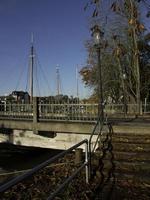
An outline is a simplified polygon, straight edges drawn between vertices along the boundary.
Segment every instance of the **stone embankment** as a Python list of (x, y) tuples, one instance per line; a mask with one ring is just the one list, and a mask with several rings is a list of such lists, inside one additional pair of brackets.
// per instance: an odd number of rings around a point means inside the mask
[[(139, 119), (131, 122), (121, 123), (116, 126), (114, 123), (114, 132), (109, 142), (104, 145), (103, 152), (97, 152), (96, 155), (95, 164), (96, 174), (95, 179), (98, 183), (97, 190), (96, 190), (98, 194), (95, 199), (114, 199), (112, 200), (121, 199), (129, 199), (148, 200), (150, 196), (150, 135), (150, 124), (142, 120)], [(100, 159), (99, 154), (101, 154), (101, 158)]]

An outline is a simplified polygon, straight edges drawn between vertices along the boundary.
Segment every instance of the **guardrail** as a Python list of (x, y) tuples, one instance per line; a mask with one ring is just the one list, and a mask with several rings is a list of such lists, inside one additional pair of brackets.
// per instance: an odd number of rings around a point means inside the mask
[(16, 119), (20, 118), (27, 119), (32, 119), (33, 115), (33, 104), (0, 104), (0, 117), (6, 118), (10, 118), (11, 120), (11, 118)]
[(88, 149), (88, 140), (84, 140), (82, 141), (68, 149), (49, 159), (46, 161), (35, 167), (29, 171), (21, 175), (20, 176), (13, 179), (7, 183), (3, 184), (5, 185), (0, 186), (0, 193), (7, 191), (9, 189), (15, 185), (19, 183), (33, 175), (40, 170), (47, 166), (51, 164), (60, 158), (62, 158), (62, 157), (76, 149), (82, 145), (85, 144), (85, 160), (83, 164), (69, 177), (57, 188), (55, 192), (51, 194), (48, 198), (48, 200), (51, 200), (59, 194), (63, 188), (73, 180), (73, 178), (77, 176), (79, 172), (85, 168), (86, 179), (86, 183), (90, 182), (89, 181), (89, 173), (90, 175), (88, 164), (89, 164), (89, 160), (88, 155), (89, 154)]
[[(19, 119), (31, 120), (35, 117), (38, 121), (55, 121), (53, 120), (62, 121), (95, 121), (97, 118), (97, 111), (98, 105), (96, 104), (47, 104), (39, 103), (35, 106), (34, 101), (33, 104), (0, 104), (0, 118), (5, 119), (16, 119), (21, 120)], [(37, 115), (36, 117), (34, 116)]]
[[(71, 104), (63, 103), (59, 104), (53, 103), (54, 104), (48, 103), (47, 104), (40, 102), (38, 102), (37, 98), (34, 98), (33, 104), (5, 104), (7, 103), (0, 104), (0, 118), (9, 119), (20, 119), (31, 120), (33, 119), (35, 115), (37, 115), (35, 118), (40, 121), (49, 121), (53, 120), (62, 121), (97, 121), (98, 111), (98, 104)], [(124, 104), (106, 104), (105, 107), (104, 112), (109, 115), (121, 114), (137, 114), (137, 104), (128, 104), (127, 103), (126, 108)], [(145, 104), (141, 105), (141, 113), (146, 114), (150, 113), (150, 104)], [(126, 113), (125, 112), (126, 109)]]
[(98, 106), (97, 104), (39, 104), (39, 120), (73, 120), (78, 121), (87, 120), (91, 121), (96, 118), (97, 118), (97, 114)]

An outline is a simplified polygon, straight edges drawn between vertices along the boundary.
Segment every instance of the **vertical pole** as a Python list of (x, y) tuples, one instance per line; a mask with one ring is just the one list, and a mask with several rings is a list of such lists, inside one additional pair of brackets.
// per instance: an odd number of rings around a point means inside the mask
[(98, 63), (98, 76), (99, 74), (98, 81), (98, 88), (99, 102), (98, 115), (101, 122), (103, 121), (104, 117), (103, 102), (103, 93), (102, 78), (101, 64), (100, 51), (100, 47), (97, 47), (97, 51)]
[(76, 68), (76, 79), (77, 89), (76, 93), (77, 91), (77, 99), (79, 99), (79, 90), (78, 77), (78, 65)]
[(127, 96), (125, 84), (125, 78), (124, 76), (122, 81), (123, 85), (123, 97), (124, 103), (123, 101), (124, 105), (124, 117), (128, 116), (127, 115), (127, 99), (126, 98)]
[(76, 165), (80, 163), (82, 161), (82, 157), (83, 149), (81, 148), (77, 148), (75, 151), (75, 163)]
[(56, 82), (57, 86), (57, 95), (60, 95), (60, 77), (59, 70), (59, 66), (57, 64), (56, 69), (56, 80), (57, 84)]
[(38, 98), (37, 97), (33, 97), (33, 131), (36, 135), (37, 133), (37, 129), (38, 115)]
[(147, 108), (147, 98), (145, 98), (144, 105), (144, 114), (146, 114)]
[(8, 136), (9, 140), (8, 138), (9, 142), (9, 143), (14, 144), (14, 135), (13, 131), (9, 133)]
[(7, 101), (5, 99), (4, 106), (4, 112), (7, 112)]
[(86, 167), (85, 165), (86, 177), (86, 183), (88, 184), (89, 183), (89, 179), (90, 173), (89, 168), (88, 155), (88, 142), (86, 142), (85, 145), (85, 159)]
[[(137, 111), (137, 115), (141, 115), (142, 113), (141, 106), (141, 102), (140, 85), (141, 85), (140, 80), (140, 74), (139, 57), (138, 40), (136, 30), (135, 24), (133, 27), (132, 25), (132, 31), (133, 45), (134, 57), (133, 55), (134, 63), (136, 78), (136, 95)], [(136, 21), (136, 17), (134, 16), (135, 10), (137, 10), (136, 6), (135, 1), (131, 0), (129, 0), (130, 6), (130, 12), (131, 10), (130, 18), (134, 20), (135, 21)]]
[[(92, 156), (92, 152), (91, 152), (92, 150), (91, 150), (91, 137), (90, 138), (88, 146), (89, 145), (89, 149), (88, 149), (88, 147), (84, 147), (87, 148), (87, 150), (89, 154), (89, 157), (88, 157), (88, 171), (89, 173), (88, 173), (89, 174), (89, 178), (91, 178), (91, 173), (92, 173), (92, 163), (91, 163), (91, 156)], [(85, 158), (86, 158), (86, 155)], [(88, 151), (89, 150), (89, 151)], [(86, 152), (86, 151), (85, 151)]]
[(30, 58), (31, 56), (30, 61), (30, 103), (32, 103), (33, 99), (33, 73), (34, 59), (34, 54), (33, 39), (33, 35), (32, 33), (31, 44), (31, 51)]
[(37, 97), (33, 97), (33, 122), (36, 123), (38, 122), (38, 106)]

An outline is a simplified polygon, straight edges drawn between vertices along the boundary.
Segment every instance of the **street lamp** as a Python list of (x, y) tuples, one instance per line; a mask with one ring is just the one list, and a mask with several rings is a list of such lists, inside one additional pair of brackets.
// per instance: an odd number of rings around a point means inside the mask
[(104, 119), (104, 113), (103, 96), (103, 91), (102, 78), (101, 61), (101, 57), (100, 59), (101, 53), (102, 40), (104, 33), (99, 29), (101, 28), (97, 25), (95, 25), (95, 26), (91, 28), (93, 40), (95, 49), (96, 49), (97, 55), (97, 60), (98, 76), (98, 91), (99, 99), (98, 112), (98, 116), (101, 121), (101, 123)]

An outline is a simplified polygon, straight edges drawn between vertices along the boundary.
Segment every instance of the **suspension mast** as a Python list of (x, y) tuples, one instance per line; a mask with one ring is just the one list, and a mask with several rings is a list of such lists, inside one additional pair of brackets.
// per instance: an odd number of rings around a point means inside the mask
[(34, 102), (33, 101), (33, 74), (34, 60), (34, 53), (33, 38), (33, 33), (31, 36), (31, 42), (30, 57), (30, 103)]
[(79, 97), (79, 84), (78, 81), (79, 83), (78, 74), (79, 71), (78, 70), (78, 65), (77, 64), (76, 71), (76, 94), (78, 99)]
[(60, 85), (60, 76), (59, 65), (57, 65), (56, 68), (56, 82), (57, 86), (55, 87), (57, 87), (56, 91), (57, 89), (57, 95), (60, 95), (61, 86)]

